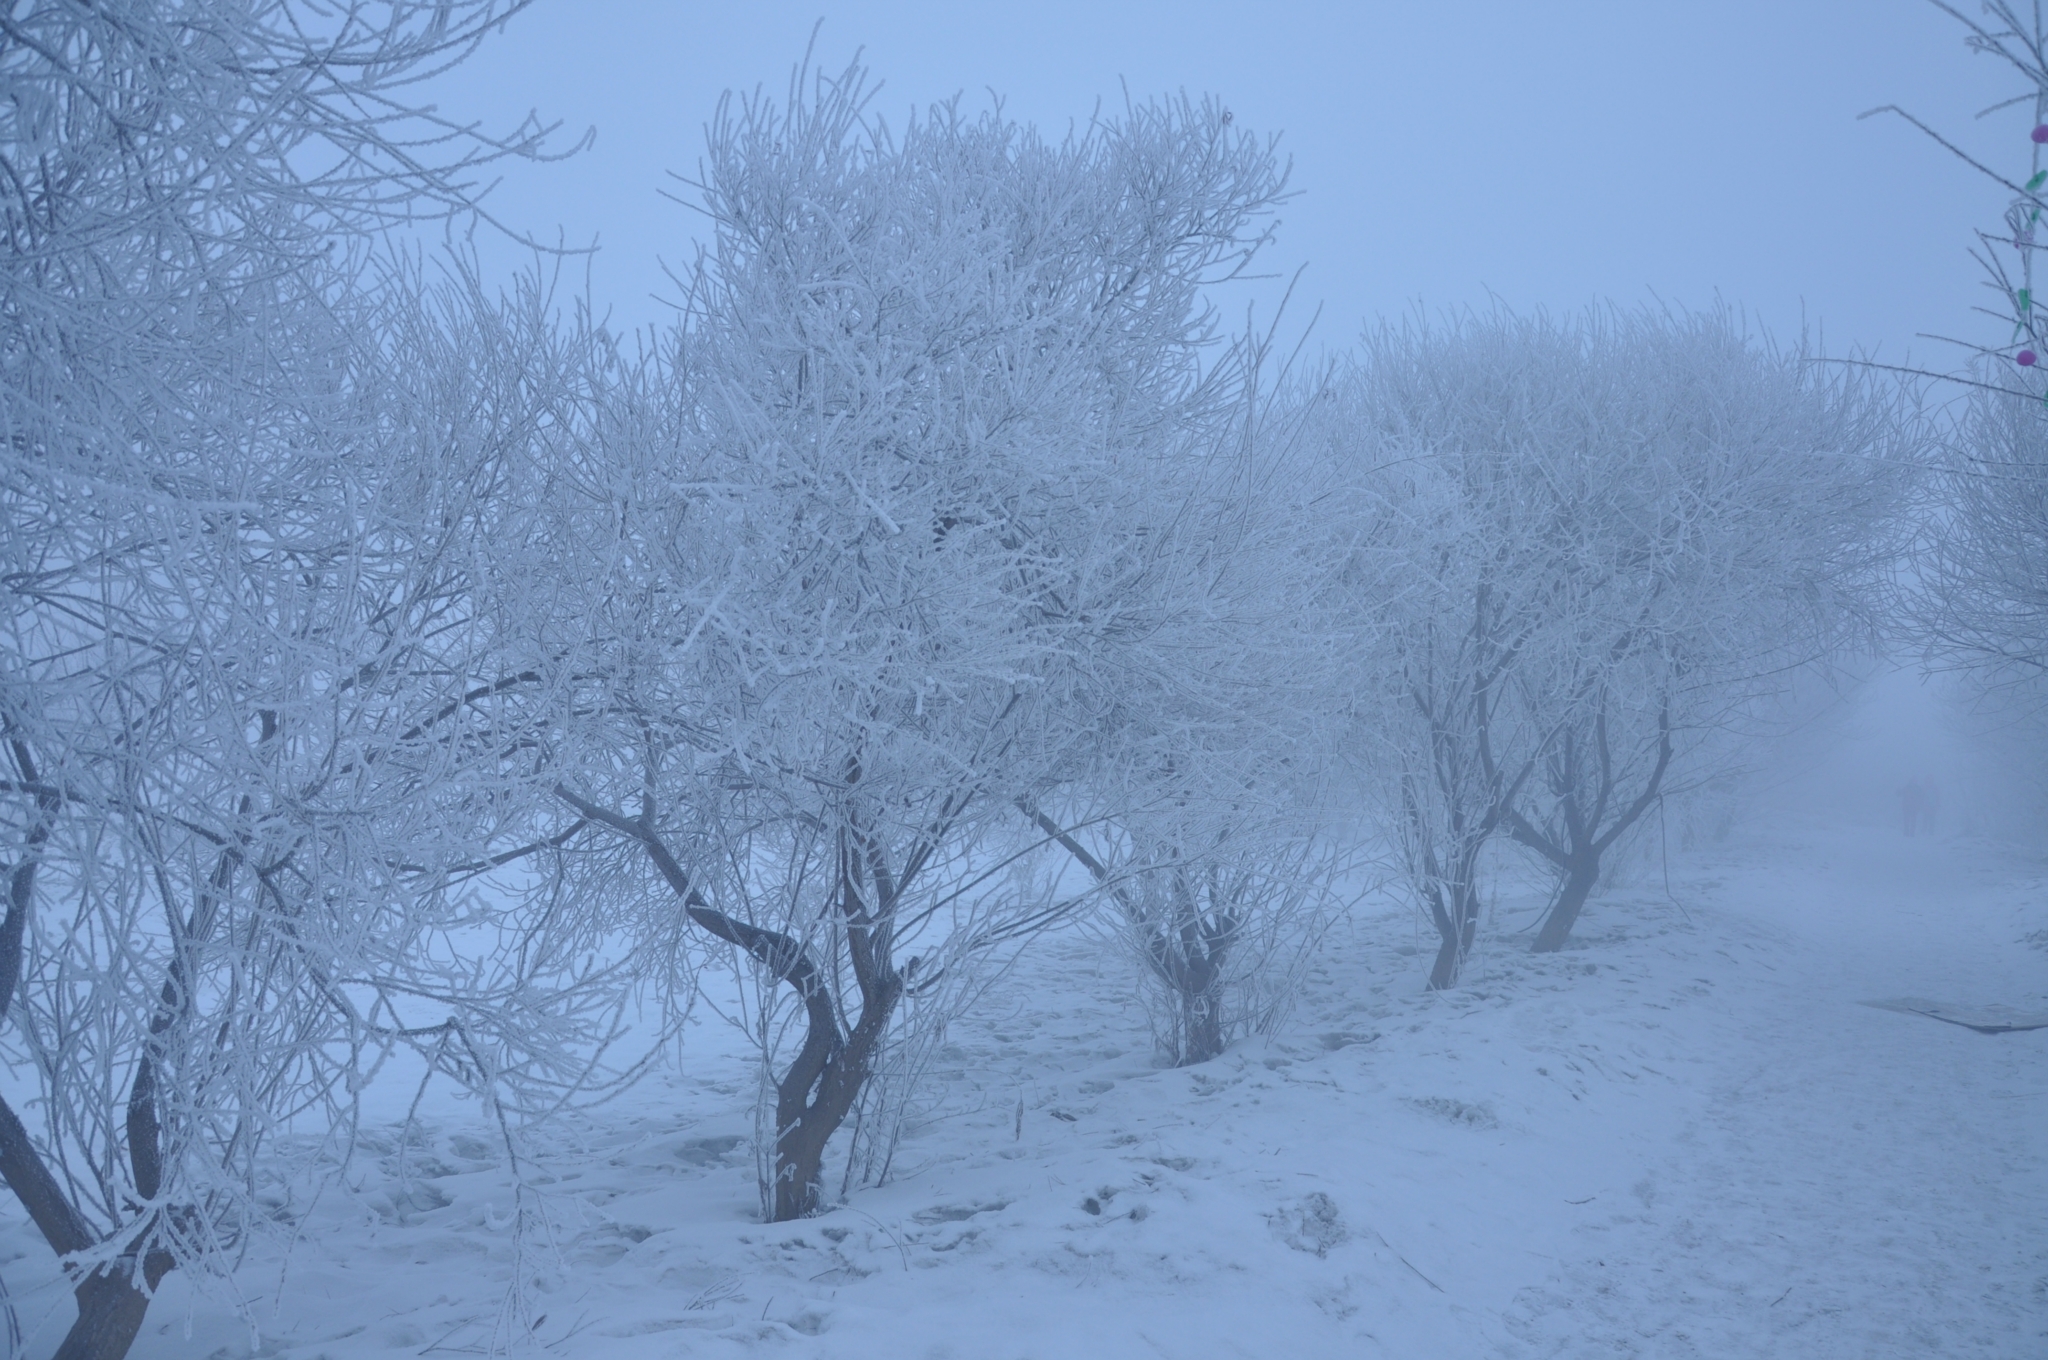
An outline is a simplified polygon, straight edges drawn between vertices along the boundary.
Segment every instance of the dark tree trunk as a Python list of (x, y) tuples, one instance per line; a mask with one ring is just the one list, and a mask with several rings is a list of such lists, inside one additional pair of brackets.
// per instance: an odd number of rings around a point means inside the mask
[[(782, 1223), (815, 1214), (822, 1206), (822, 1160), (829, 1140), (845, 1121), (872, 1074), (882, 1041), (905, 986), (891, 959), (893, 915), (906, 885), (929, 859), (937, 840), (965, 804), (965, 796), (949, 800), (930, 829), (932, 839), (913, 848), (900, 875), (888, 872), (879, 849), (852, 823), (840, 847), (837, 909), (845, 925), (844, 943), (862, 996), (861, 1014), (849, 1033), (844, 1029), (825, 973), (799, 939), (728, 916), (704, 899), (654, 828), (650, 808), (635, 820), (599, 807), (558, 784), (554, 793), (584, 818), (637, 840), (682, 902), (686, 917), (710, 934), (744, 950), (797, 993), (806, 1010), (806, 1042), (776, 1084), (776, 1140), (768, 1219)], [(857, 766), (848, 782), (857, 782)]]
[[(79, 1315), (55, 1354), (55, 1360), (123, 1360), (140, 1329), (153, 1291), (175, 1263), (169, 1253), (153, 1250), (143, 1259), (145, 1288), (132, 1281), (133, 1258), (81, 1279), (73, 1289)], [(93, 1232), (35, 1148), (25, 1127), (5, 1100), (0, 1100), (0, 1175), (54, 1251), (65, 1257), (97, 1245)], [(26, 926), (33, 909), (42, 849), (47, 842), (62, 801), (54, 790), (41, 787), (35, 760), (25, 741), (12, 737), (7, 745), (23, 784), (37, 789), (38, 816), (25, 838), (22, 856), (8, 875), (7, 914), (0, 922), (0, 1018), (10, 1009), (22, 973)], [(150, 1144), (139, 1153), (146, 1158), (160, 1158), (153, 1125)], [(143, 1193), (152, 1197), (158, 1188), (154, 1185)], [(137, 1083), (153, 1080), (140, 1074)]]
[(831, 1131), (823, 1118), (807, 1121), (800, 1117), (795, 1123), (787, 1127), (778, 1139), (775, 1150), (772, 1205), (769, 1222), (793, 1221), (816, 1214), (822, 1202), (822, 1159)]
[(1439, 936), (1439, 949), (1431, 970), (1428, 984), (1429, 990), (1446, 990), (1455, 985), (1474, 944), (1481, 908), (1478, 884), (1478, 861), (1488, 836), (1492, 833), (1492, 813), (1475, 833), (1464, 836), (1447, 863), (1432, 857), (1426, 861), (1425, 901)]
[[(174, 1265), (168, 1252), (150, 1251), (144, 1259), (143, 1288), (132, 1279), (133, 1257), (125, 1258), (79, 1281), (73, 1289), (79, 1315), (56, 1353), (55, 1360), (122, 1360), (142, 1325), (153, 1290)], [(52, 1247), (62, 1256), (86, 1250), (97, 1242), (31, 1144), (27, 1132), (10, 1108), (0, 1101), (0, 1172)]]
[[(822, 1160), (831, 1136), (842, 1126), (871, 1076), (882, 1037), (902, 990), (892, 976), (887, 985), (865, 998), (861, 1018), (842, 1043), (831, 1007), (813, 1008), (809, 1018), (811, 1027), (803, 1050), (778, 1084), (777, 1117), (778, 1132), (770, 1222), (789, 1221), (813, 1215), (822, 1208)], [(825, 1062), (814, 1067), (805, 1060), (819, 1045), (821, 1032), (828, 1047)]]
[(1585, 903), (1598, 880), (1600, 865), (1598, 851), (1588, 851), (1578, 856), (1567, 869), (1557, 894), (1543, 922), (1533, 947), (1533, 953), (1557, 952), (1565, 944)]
[(1179, 857), (1171, 869), (1149, 871), (1171, 875), (1164, 903), (1148, 901), (1103, 861), (1028, 800), (1016, 804), (1037, 827), (1069, 852), (1114, 899), (1133, 929), (1141, 933), (1144, 957), (1154, 974), (1166, 985), (1177, 1009), (1174, 1066), (1191, 1066), (1219, 1057), (1225, 1046), (1224, 1009), (1221, 984), (1228, 956), (1242, 927), (1244, 904), (1211, 873), (1203, 874)]
[[(1189, 872), (1178, 867), (1166, 908), (1177, 920), (1146, 920), (1141, 913), (1132, 925), (1151, 932), (1149, 960), (1154, 971), (1172, 991), (1178, 1009), (1175, 1066), (1188, 1066), (1208, 1061), (1222, 1054), (1225, 1042), (1222, 984), (1225, 963), (1238, 929), (1236, 916), (1211, 898), (1204, 904)], [(1127, 915), (1137, 910), (1120, 891)]]
[(1184, 1001), (1183, 1016), (1186, 1050), (1179, 1065), (1188, 1066), (1208, 1061), (1220, 1055), (1224, 1047), (1223, 1006), (1221, 997), (1212, 989), (1204, 994), (1187, 996)]
[(1568, 732), (1550, 753), (1547, 782), (1556, 801), (1553, 818), (1541, 826), (1511, 807), (1505, 818), (1512, 838), (1547, 859), (1560, 876), (1559, 886), (1531, 950), (1538, 953), (1557, 952), (1565, 943), (1598, 880), (1603, 856), (1657, 801), (1674, 752), (1668, 707), (1660, 711), (1655, 759), (1635, 799), (1617, 808), (1621, 776), (1611, 757), (1604, 709), (1596, 716), (1588, 741)]
[(143, 1277), (148, 1288), (140, 1287), (132, 1279), (132, 1262), (116, 1262), (110, 1269), (84, 1278), (73, 1291), (79, 1315), (52, 1360), (123, 1360), (140, 1330), (153, 1292), (171, 1267), (172, 1259), (166, 1252), (150, 1252), (144, 1263)]
[(904, 988), (898, 975), (863, 942), (849, 942), (863, 991), (862, 1013), (850, 1034), (844, 1032), (821, 970), (800, 942), (784, 934), (755, 927), (712, 909), (693, 896), (686, 910), (691, 920), (712, 934), (746, 950), (800, 995), (807, 1012), (806, 1041), (777, 1084), (776, 1129), (770, 1222), (790, 1221), (817, 1213), (822, 1203), (822, 1159), (829, 1140), (844, 1122), (872, 1074), (881, 1041)]
[(1465, 880), (1431, 888), (1429, 902), (1432, 919), (1439, 933), (1440, 945), (1430, 974), (1428, 986), (1430, 990), (1445, 990), (1455, 985), (1475, 941), (1479, 910), (1477, 888), (1468, 876)]

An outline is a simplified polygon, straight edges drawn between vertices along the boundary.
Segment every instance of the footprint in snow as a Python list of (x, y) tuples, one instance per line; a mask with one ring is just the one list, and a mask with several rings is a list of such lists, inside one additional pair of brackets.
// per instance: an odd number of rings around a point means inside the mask
[(1008, 1207), (1009, 1202), (999, 1200), (970, 1206), (936, 1206), (919, 1211), (912, 1215), (913, 1220), (927, 1226), (935, 1226), (940, 1224), (965, 1221), (980, 1214), (996, 1212)]
[(1494, 1129), (1499, 1127), (1499, 1119), (1491, 1107), (1483, 1103), (1470, 1103), (1446, 1097), (1427, 1097), (1423, 1098), (1404, 1098), (1404, 1103), (1421, 1112), (1460, 1126), (1477, 1129)]
[(688, 1139), (681, 1144), (676, 1155), (679, 1161), (691, 1166), (707, 1168), (721, 1165), (745, 1140), (740, 1135), (720, 1135)]
[(1293, 1249), (1324, 1257), (1334, 1248), (1349, 1239), (1350, 1234), (1343, 1222), (1340, 1210), (1333, 1199), (1323, 1192), (1313, 1192), (1297, 1200), (1288, 1202), (1267, 1216), (1276, 1233)]

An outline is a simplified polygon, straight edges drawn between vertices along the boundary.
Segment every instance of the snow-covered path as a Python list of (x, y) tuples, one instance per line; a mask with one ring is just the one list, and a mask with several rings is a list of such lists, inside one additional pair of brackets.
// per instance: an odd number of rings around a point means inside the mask
[[(768, 1228), (753, 1220), (744, 1069), (715, 1021), (694, 1036), (680, 1074), (552, 1129), (539, 1148), (556, 1247), (527, 1256), (529, 1348), (608, 1359), (756, 1354), (920, 1360), (1279, 1356), (1498, 1357), (2044, 1357), (2048, 1339), (2048, 1031), (1990, 1036), (1857, 1003), (1898, 994), (2048, 1009), (2048, 955), (2022, 938), (2048, 927), (2048, 862), (1988, 842), (1906, 841), (1865, 830), (1799, 828), (1673, 858), (1672, 877), (1595, 901), (1571, 950), (1539, 960), (1512, 934), (1490, 938), (1463, 988), (1427, 996), (1405, 917), (1369, 913), (1338, 927), (1288, 1027), (1195, 1070), (1159, 1071), (1118, 967), (1080, 939), (1048, 939), (952, 1037), (932, 1086), (943, 1107), (905, 1143), (895, 1181), (816, 1221)], [(503, 1160), (459, 1107), (424, 1128), (400, 1167), (395, 1139), (306, 1215), (280, 1307), (276, 1259), (253, 1258), (237, 1281), (257, 1303), (262, 1356), (347, 1360), (488, 1350), (513, 1269)], [(249, 1330), (173, 1276), (135, 1353), (142, 1360), (251, 1355)], [(0, 1260), (42, 1354), (63, 1310), (41, 1247), (11, 1218), (0, 1230)]]
[(1603, 1247), (1524, 1299), (1527, 1320), (1515, 1329), (1540, 1354), (2024, 1357), (2048, 1354), (2048, 1031), (1994, 1036), (1855, 1003), (1906, 994), (1962, 1003), (2023, 1001), (2048, 1010), (2048, 957), (2020, 943), (2044, 919), (2042, 867), (1989, 843), (1942, 843), (1834, 830), (1790, 837), (1773, 846), (1694, 859), (1693, 887), (1730, 930), (1731, 949), (1712, 951), (1735, 970), (1702, 969), (1723, 984), (1720, 1003), (1688, 1025), (1671, 1049), (1697, 1065), (1683, 1110), (1632, 1192), (1639, 1201), (1581, 1235)]

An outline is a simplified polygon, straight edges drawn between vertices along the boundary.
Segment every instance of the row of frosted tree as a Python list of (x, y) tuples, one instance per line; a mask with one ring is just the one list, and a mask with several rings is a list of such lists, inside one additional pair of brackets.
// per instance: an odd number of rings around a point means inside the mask
[[(1454, 987), (1482, 926), (1482, 852), (1514, 845), (1554, 884), (1534, 948), (1562, 947), (1615, 853), (1669, 795), (1731, 768), (1791, 685), (1875, 646), (1915, 524), (1970, 525), (1972, 510), (1922, 511), (1928, 487), (1985, 498), (2044, 540), (2038, 506), (1929, 453), (1931, 433), (1887, 378), (1758, 343), (1727, 313), (1601, 310), (1562, 319), (1494, 311), (1377, 327), (1334, 359), (1279, 361), (1269, 333), (1225, 327), (1209, 299), (1253, 268), (1286, 192), (1278, 151), (1214, 101), (1134, 102), (1059, 139), (948, 103), (890, 127), (859, 67), (718, 107), (697, 183), (706, 239), (665, 332), (619, 337), (551, 289), (552, 266), (497, 294), (456, 254), (419, 260), (382, 233), (475, 207), (475, 184), (498, 157), (546, 155), (545, 128), (494, 138), (426, 110), (410, 86), (461, 57), (508, 14), (497, 0), (320, 7), (270, 0), (21, 2), (0, 13), (0, 630), (0, 1061), (0, 1176), (63, 1264), (79, 1301), (62, 1360), (122, 1356), (167, 1271), (221, 1272), (273, 1217), (279, 1140), (318, 1134), (345, 1157), (365, 1087), (403, 1051), (472, 1090), (504, 1128), (637, 1072), (712, 968), (729, 968), (762, 1063), (762, 1211), (780, 1221), (825, 1208), (828, 1154), (871, 1176), (887, 1163), (877, 1084), (1037, 935), (1083, 919), (1128, 956), (1170, 1062), (1197, 1063), (1278, 1017), (1319, 929), (1377, 865), (1436, 931), (1429, 986)], [(1946, 532), (1938, 578), (1998, 592), (2002, 563)], [(1990, 392), (1969, 429), (2039, 442), (2039, 410)]]

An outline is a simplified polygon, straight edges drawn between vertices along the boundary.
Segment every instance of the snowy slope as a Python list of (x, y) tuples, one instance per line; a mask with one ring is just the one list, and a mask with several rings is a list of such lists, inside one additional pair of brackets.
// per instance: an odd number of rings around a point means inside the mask
[[(293, 1255), (254, 1254), (236, 1278), (261, 1329), (253, 1353), (299, 1360), (478, 1354), (516, 1334), (516, 1349), (568, 1356), (1091, 1357), (1375, 1356), (2045, 1357), (2048, 1344), (2048, 1031), (1992, 1036), (1856, 1003), (1900, 994), (2048, 1009), (2048, 955), (2022, 939), (2048, 926), (2048, 863), (1989, 842), (1904, 841), (1865, 829), (1800, 829), (1672, 859), (1673, 901), (1660, 880), (1595, 901), (1571, 950), (1539, 960), (1497, 933), (1455, 994), (1424, 995), (1411, 923), (1390, 909), (1340, 925), (1285, 1030), (1195, 1070), (1161, 1071), (1116, 966), (1079, 938), (1046, 940), (951, 1037), (932, 1090), (942, 1109), (906, 1141), (892, 1182), (815, 1221), (768, 1227), (755, 1220), (746, 1069), (716, 1020), (695, 1028), (678, 1074), (550, 1128), (533, 1148), (552, 1245), (530, 1234), (514, 1297), (513, 1189), (502, 1152), (468, 1108), (438, 1111), (400, 1158), (396, 1133), (303, 1214)], [(134, 1353), (141, 1360), (253, 1354), (249, 1327), (172, 1276)], [(69, 1315), (45, 1253), (18, 1219), (6, 1219), (0, 1250), (34, 1356), (46, 1353)]]

